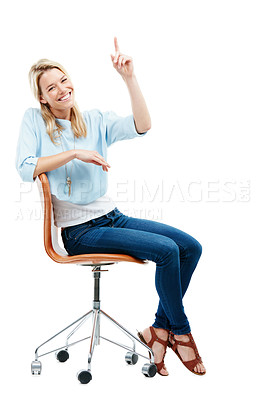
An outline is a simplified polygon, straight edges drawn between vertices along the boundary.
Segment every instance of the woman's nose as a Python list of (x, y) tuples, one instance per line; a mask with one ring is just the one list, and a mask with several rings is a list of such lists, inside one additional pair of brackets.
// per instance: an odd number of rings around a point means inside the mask
[(60, 83), (59, 85), (58, 83), (58, 88), (60, 93), (64, 93), (65, 91), (64, 85)]

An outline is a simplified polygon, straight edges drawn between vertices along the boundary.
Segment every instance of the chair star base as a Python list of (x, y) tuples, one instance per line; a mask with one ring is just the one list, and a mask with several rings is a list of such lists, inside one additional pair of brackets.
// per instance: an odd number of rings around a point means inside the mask
[[(131, 333), (124, 327), (101, 309), (100, 302), (100, 282), (101, 272), (105, 271), (100, 269), (102, 265), (110, 265), (110, 263), (102, 264), (100, 265), (93, 265), (94, 291), (93, 307), (90, 311), (47, 340), (36, 349), (35, 354), (35, 361), (32, 362), (31, 369), (33, 375), (40, 375), (41, 373), (42, 366), (39, 358), (52, 353), (55, 353), (56, 357), (59, 362), (66, 362), (69, 357), (68, 348), (85, 340), (90, 339), (90, 344), (88, 358), (88, 364), (87, 369), (79, 371), (77, 375), (78, 379), (81, 384), (86, 384), (90, 382), (92, 378), (91, 369), (92, 359), (95, 345), (100, 345), (100, 339), (104, 340), (123, 348), (127, 350), (125, 358), (126, 363), (132, 365), (136, 364), (139, 356), (140, 356), (150, 361), (144, 365), (141, 372), (147, 377), (154, 377), (157, 371), (154, 361), (154, 356), (153, 351), (136, 336)], [(100, 335), (100, 321), (102, 317), (110, 321), (123, 333), (132, 341), (132, 345), (128, 346), (114, 341)], [(68, 335), (64, 346), (39, 355), (40, 348), (48, 343), (68, 329), (74, 326), (76, 325), (72, 331)], [(90, 317), (92, 317), (92, 330), (91, 335), (75, 342), (69, 343), (69, 340)], [(149, 354), (149, 358), (135, 351), (136, 350), (136, 341), (147, 350)]]

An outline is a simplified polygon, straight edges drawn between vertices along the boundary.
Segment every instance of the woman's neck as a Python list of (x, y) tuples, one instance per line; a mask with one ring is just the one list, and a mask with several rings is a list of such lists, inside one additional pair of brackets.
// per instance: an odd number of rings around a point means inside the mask
[(69, 120), (70, 122), (71, 118), (71, 109), (65, 110), (56, 110), (52, 108), (51, 107), (51, 111), (55, 117), (55, 118)]

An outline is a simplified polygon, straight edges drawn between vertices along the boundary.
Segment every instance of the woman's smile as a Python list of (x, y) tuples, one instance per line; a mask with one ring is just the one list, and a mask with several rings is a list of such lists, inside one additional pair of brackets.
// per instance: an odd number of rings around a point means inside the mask
[(70, 100), (72, 93), (73, 92), (68, 92), (68, 93), (58, 99), (58, 101), (63, 102)]

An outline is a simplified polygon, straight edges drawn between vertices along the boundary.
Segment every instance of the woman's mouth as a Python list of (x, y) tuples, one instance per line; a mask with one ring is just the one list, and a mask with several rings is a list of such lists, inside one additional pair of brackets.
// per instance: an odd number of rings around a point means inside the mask
[(71, 96), (71, 92), (68, 92), (67, 94), (58, 99), (58, 101), (63, 102), (68, 101), (69, 100)]

